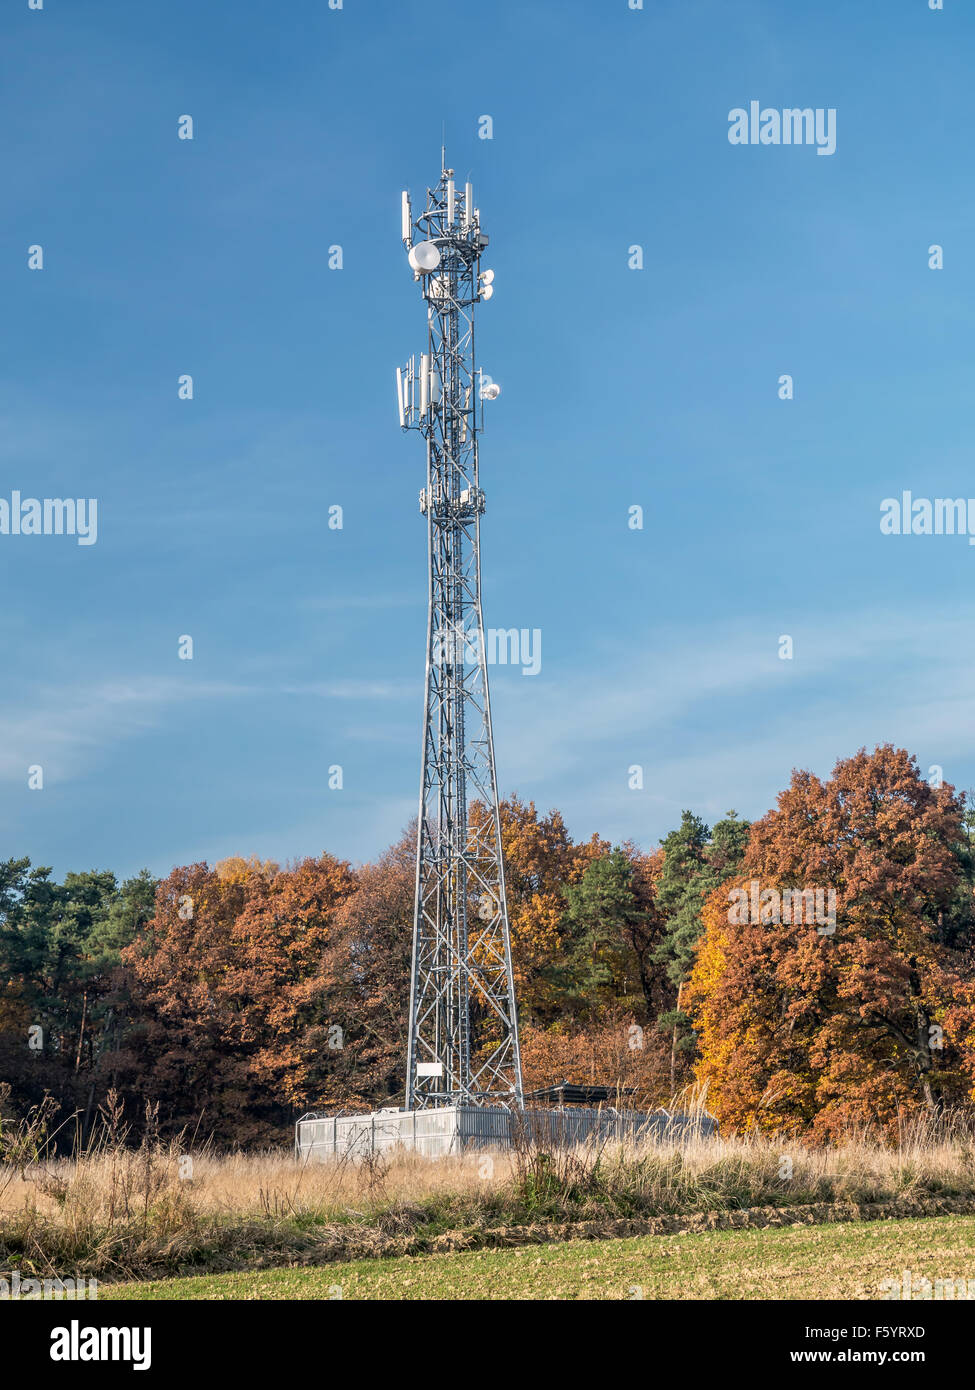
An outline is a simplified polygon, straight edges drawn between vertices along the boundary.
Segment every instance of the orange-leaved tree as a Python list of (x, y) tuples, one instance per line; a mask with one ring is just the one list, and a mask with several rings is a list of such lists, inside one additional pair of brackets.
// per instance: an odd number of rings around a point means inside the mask
[(829, 781), (798, 770), (773, 811), (752, 826), (741, 873), (710, 895), (687, 998), (701, 1046), (698, 1077), (709, 1084), (709, 1103), (727, 1126), (834, 1136), (853, 1124), (876, 1123), (892, 1130), (912, 1115), (933, 1114), (965, 1098), (972, 1085), (971, 1012), (972, 891), (963, 801), (949, 785), (929, 786), (907, 752), (885, 745), (838, 762)]
[[(546, 1024), (563, 1016), (567, 1008), (559, 978), (566, 936), (563, 920), (566, 907), (563, 886), (578, 882), (592, 861), (609, 853), (610, 844), (594, 835), (587, 843), (573, 843), (560, 813), (556, 809), (541, 817), (532, 802), (525, 802), (514, 796), (501, 801), (500, 818), (516, 992), (521, 1020)], [(471, 807), (472, 826), (480, 826), (486, 811), (479, 802)]]
[(343, 902), (336, 915), (335, 931), (326, 959), (333, 988), (330, 1019), (342, 1028), (341, 1049), (329, 1051), (329, 1069), (317, 1101), (354, 1107), (402, 1101), (405, 1077), (415, 875), (415, 825), (374, 862), (358, 868), (356, 890)]
[(176, 868), (157, 888), (155, 915), (123, 954), (126, 1003), (132, 1022), (124, 1045), (111, 1060), (111, 1070), (138, 1110), (143, 1100), (158, 1100), (168, 1128), (195, 1127), (227, 1144), (279, 1138), (295, 1107), (307, 1103), (318, 1087), (318, 1073), (328, 1062), (319, 1040), (330, 1019), (328, 958), (337, 908), (354, 889), (355, 879), (347, 865), (325, 854), (280, 871), (275, 865), (235, 859), (211, 869), (206, 863)]

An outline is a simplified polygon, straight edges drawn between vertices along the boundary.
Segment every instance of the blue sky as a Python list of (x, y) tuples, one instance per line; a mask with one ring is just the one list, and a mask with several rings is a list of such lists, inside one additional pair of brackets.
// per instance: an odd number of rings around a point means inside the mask
[[(110, 867), (120, 874), (243, 852), (284, 859), (328, 850), (360, 861), (381, 852), (416, 810), (426, 587), (422, 443), (397, 429), (391, 372), (422, 343), (425, 317), (400, 244), (399, 193), (436, 180), (443, 129), (451, 165), (474, 180), (498, 290), (477, 323), (481, 365), (503, 386), (481, 444), (485, 623), (542, 630), (541, 674), (494, 667), (492, 689), (500, 788), (563, 810), (572, 832), (655, 844), (688, 805), (706, 817), (763, 814), (796, 765), (822, 773), (861, 745), (894, 740), (962, 788), (975, 784), (973, 550), (962, 537), (880, 535), (880, 501), (890, 495), (973, 496), (971, 65), (975, 18), (961, 0), (799, 4), (716, 0), (504, 0), (490, 7), (383, 0), (187, 2), (23, 1), (0, 18), (4, 120), (0, 264), (5, 326), (0, 383), (0, 495), (97, 497), (99, 541), (0, 535), (0, 852), (67, 868)], [(765, 107), (836, 108), (837, 149), (730, 145), (728, 112), (755, 99)], [(44, 246), (44, 270), (27, 270), (28, 246)], [(194, 400), (176, 398), (180, 374), (193, 374)], [(28, 790), (27, 767), (44, 766), (44, 790)], [(176, 139), (181, 114), (194, 117), (193, 142)], [(194, 661), (177, 659), (180, 635), (193, 635)], [(795, 400), (777, 398), (783, 373), (795, 377)], [(343, 765), (344, 789), (329, 791), (327, 768)], [(927, 268), (933, 243), (944, 245), (944, 270)], [(644, 530), (627, 528), (631, 505), (645, 508)], [(643, 791), (627, 787), (630, 765), (643, 765)], [(630, 245), (643, 246), (644, 270), (628, 269)], [(778, 659), (780, 635), (793, 637), (794, 659)], [(326, 527), (334, 504), (345, 509), (341, 532)], [(493, 117), (493, 140), (477, 138), (481, 115)]]

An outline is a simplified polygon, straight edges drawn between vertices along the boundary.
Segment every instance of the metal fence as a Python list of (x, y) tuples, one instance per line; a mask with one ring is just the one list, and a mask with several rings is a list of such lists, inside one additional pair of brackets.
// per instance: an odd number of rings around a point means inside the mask
[(716, 1123), (709, 1117), (678, 1115), (662, 1110), (649, 1112), (573, 1107), (516, 1111), (491, 1107), (447, 1107), (413, 1111), (384, 1110), (363, 1115), (328, 1116), (311, 1113), (300, 1117), (295, 1130), (296, 1157), (305, 1162), (321, 1162), (337, 1157), (355, 1158), (400, 1147), (432, 1158), (479, 1149), (506, 1149), (520, 1143), (560, 1148), (587, 1142), (594, 1137), (609, 1140), (636, 1140), (645, 1137), (679, 1140), (716, 1133)]

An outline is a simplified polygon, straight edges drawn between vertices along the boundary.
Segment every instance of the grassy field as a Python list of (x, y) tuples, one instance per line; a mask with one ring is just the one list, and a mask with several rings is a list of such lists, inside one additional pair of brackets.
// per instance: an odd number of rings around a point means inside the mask
[[(554, 1260), (570, 1238), (593, 1259), (596, 1243), (649, 1237), (674, 1244), (677, 1232), (703, 1252), (719, 1227), (731, 1238), (761, 1240), (757, 1230), (844, 1223), (848, 1230), (835, 1237), (844, 1244), (869, 1221), (970, 1217), (975, 1208), (975, 1146), (971, 1123), (905, 1130), (896, 1143), (853, 1133), (837, 1145), (813, 1147), (772, 1137), (655, 1136), (622, 1145), (602, 1142), (551, 1152), (531, 1147), (492, 1155), (477, 1152), (434, 1161), (400, 1151), (366, 1160), (302, 1166), (289, 1151), (227, 1155), (149, 1138), (129, 1146), (126, 1133), (110, 1128), (70, 1157), (50, 1156), (38, 1125), (5, 1126), (0, 1147), (0, 1274), (14, 1270), (40, 1276), (64, 1272), (108, 1282), (167, 1280), (276, 1269), (356, 1269), (355, 1261), (373, 1259), (372, 1269), (420, 1269), (417, 1258), (457, 1256), (482, 1261), (471, 1268), (491, 1271), (494, 1258)], [(571, 1261), (552, 1277), (576, 1279)], [(628, 1245), (609, 1244), (613, 1258)], [(552, 1244), (555, 1254), (539, 1254), (542, 1244)], [(661, 1278), (673, 1262), (664, 1254)]]
[(675, 1237), (657, 1236), (393, 1259), (368, 1260), (324, 1267), (280, 1269), (115, 1285), (100, 1290), (100, 1299), (185, 1300), (353, 1299), (390, 1300), (499, 1299), (533, 1300), (722, 1299), (875, 1299), (885, 1297), (884, 1279), (897, 1279), (909, 1268), (913, 1280), (970, 1280), (975, 1291), (975, 1217), (945, 1218), (714, 1232)]

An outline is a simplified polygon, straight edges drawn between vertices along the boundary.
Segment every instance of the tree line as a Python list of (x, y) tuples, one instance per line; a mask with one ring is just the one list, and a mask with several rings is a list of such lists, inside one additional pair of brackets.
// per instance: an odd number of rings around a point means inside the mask
[[(839, 762), (828, 780), (797, 770), (772, 811), (751, 825), (731, 812), (711, 826), (690, 810), (652, 853), (599, 838), (573, 842), (560, 813), (511, 797), (501, 804), (502, 834), (526, 1089), (565, 1080), (623, 1086), (636, 1106), (666, 1104), (683, 1086), (706, 1084), (708, 1106), (726, 1128), (757, 1128), (829, 1138), (853, 1123), (895, 1127), (908, 1117), (969, 1103), (975, 1082), (975, 861), (972, 814), (951, 785), (931, 786), (907, 752), (886, 745)], [(401, 1102), (404, 1080), (414, 880), (414, 832), (410, 829), (374, 862), (356, 867), (327, 853), (283, 866), (253, 857), (180, 866), (159, 882), (145, 872), (120, 884), (110, 872), (69, 873), (61, 884), (24, 858), (0, 863), (0, 1075), (6, 1112), (16, 1115), (50, 1094), (75, 1136), (89, 1133), (112, 1090), (135, 1126), (148, 1101), (171, 1133), (188, 1128), (229, 1146), (277, 1142), (305, 1108), (356, 1109)], [(781, 904), (812, 902), (816, 890), (831, 892), (836, 921), (781, 910)]]

